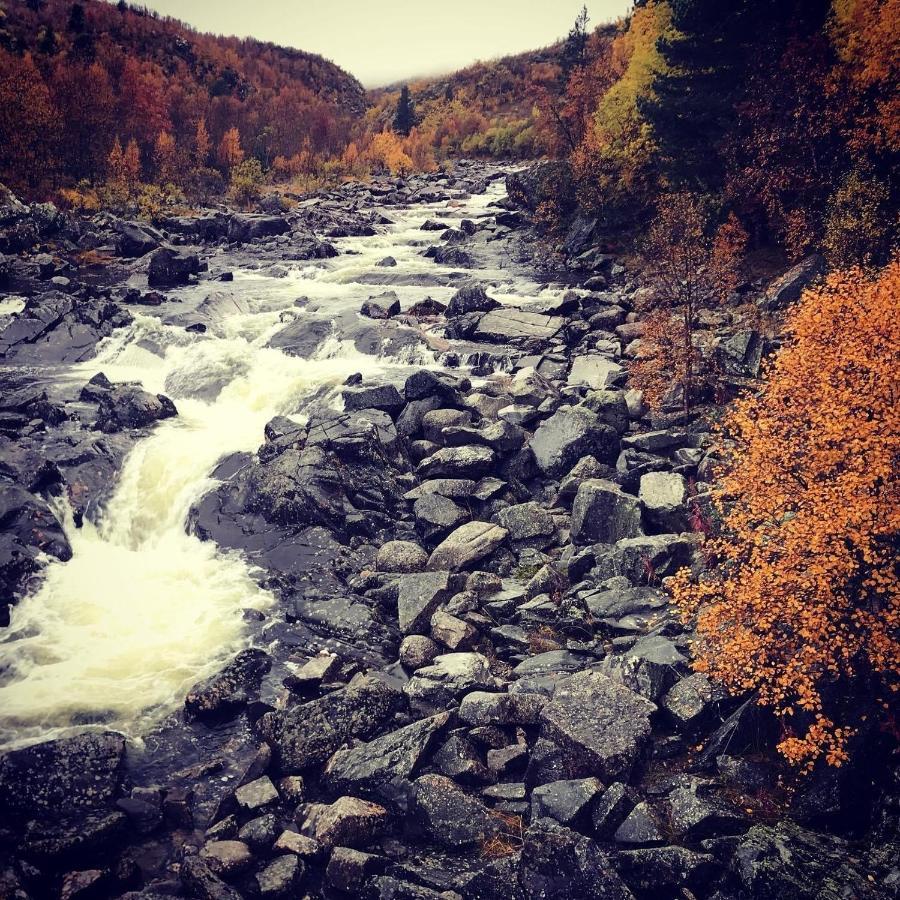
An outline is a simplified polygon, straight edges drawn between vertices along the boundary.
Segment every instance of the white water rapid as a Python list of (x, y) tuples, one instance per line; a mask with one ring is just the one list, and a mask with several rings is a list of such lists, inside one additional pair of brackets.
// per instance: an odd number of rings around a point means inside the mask
[[(334, 313), (355, 310), (369, 295), (394, 288), (404, 308), (428, 294), (446, 301), (454, 288), (377, 286), (356, 281), (386, 255), (395, 256), (398, 274), (444, 271), (422, 256), (420, 224), (431, 214), (448, 213), (447, 204), (415, 207), (396, 216), (396, 223), (377, 236), (336, 241), (342, 255), (328, 261), (299, 264), (284, 277), (270, 277), (250, 271), (237, 271), (233, 283), (219, 286), (209, 282), (177, 292), (187, 309), (221, 286), (235, 301), (205, 334), (194, 334), (145, 314), (103, 342), (96, 358), (73, 369), (72, 376), (83, 381), (102, 370), (112, 381), (140, 381), (148, 391), (166, 393), (178, 407), (178, 416), (158, 424), (131, 451), (99, 521), (75, 528), (68, 510), (62, 510), (74, 557), (68, 563), (50, 562), (40, 588), (13, 608), (11, 626), (0, 635), (0, 749), (59, 736), (75, 725), (100, 724), (137, 738), (179, 706), (190, 686), (217, 670), (247, 641), (243, 609), (268, 607), (274, 599), (258, 586), (246, 559), (185, 533), (189, 508), (215, 484), (210, 475), (220, 458), (236, 451), (254, 451), (263, 440), (263, 427), (275, 415), (302, 412), (303, 399), (326, 385), (338, 386), (354, 371), (369, 376), (413, 361), (362, 355), (348, 342), (328, 338), (311, 360), (297, 358), (265, 346), (273, 334), (304, 311), (294, 303), (300, 295)], [(501, 269), (474, 273), (486, 279), (507, 278), (497, 297), (510, 299), (539, 292), (538, 285), (513, 281)], [(499, 188), (449, 209), (448, 226), (481, 214)]]

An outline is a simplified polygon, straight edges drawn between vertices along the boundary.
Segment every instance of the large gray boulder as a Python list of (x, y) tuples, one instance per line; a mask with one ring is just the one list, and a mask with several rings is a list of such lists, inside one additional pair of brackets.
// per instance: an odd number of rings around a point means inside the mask
[(636, 498), (623, 492), (615, 483), (602, 479), (589, 479), (581, 483), (573, 502), (571, 532), (573, 541), (580, 544), (605, 543), (614, 543), (619, 540), (642, 535), (640, 504)]
[(449, 849), (461, 849), (479, 847), (498, 831), (500, 823), (481, 802), (464, 792), (450, 779), (441, 775), (432, 774), (422, 776), (416, 780), (410, 811), (410, 823), (429, 841)]
[(602, 423), (597, 415), (585, 407), (563, 407), (542, 423), (534, 433), (530, 446), (536, 462), (541, 471), (551, 477), (559, 477), (568, 472), (583, 456), (592, 455), (601, 463), (614, 464), (619, 452), (619, 437), (614, 428)]
[(541, 314), (508, 307), (503, 307), (484, 314), (479, 320), (472, 335), (473, 340), (489, 343), (509, 344), (516, 346), (536, 348), (549, 343), (563, 328), (565, 321), (562, 317)]
[(0, 760), (0, 808), (29, 818), (45, 816), (56, 817), (83, 813), (108, 804), (116, 797), (122, 777), (125, 753), (125, 741), (121, 735), (111, 732), (97, 732), (41, 743), (7, 753)]
[(583, 671), (573, 675), (555, 689), (552, 701), (543, 708), (540, 715), (541, 738), (558, 748), (560, 759), (570, 778), (596, 776), (606, 782), (627, 779), (643, 752), (651, 731), (649, 718), (656, 708), (654, 704), (612, 679), (597, 672)]
[(160, 286), (170, 286), (188, 283), (191, 277), (197, 274), (202, 270), (198, 254), (165, 246), (154, 251), (150, 258), (148, 270), (148, 282), (151, 287)]
[(814, 254), (806, 257), (773, 282), (766, 291), (765, 295), (758, 305), (762, 308), (769, 311), (782, 309), (799, 299), (803, 291), (817, 278), (824, 273), (826, 267), (824, 257)]
[(475, 521), (464, 524), (453, 531), (431, 554), (427, 566), (428, 571), (446, 570), (457, 572), (485, 558), (495, 551), (504, 541), (508, 534), (508, 530), (496, 524)]
[(425, 573), (405, 574), (401, 576), (398, 589), (398, 624), (401, 634), (426, 634), (429, 630), (431, 618), (440, 605), (450, 599), (458, 589), (457, 579), (447, 571), (430, 571)]
[(372, 675), (356, 677), (348, 686), (305, 704), (301, 704), (287, 710), (268, 713), (262, 717), (258, 726), (262, 734), (277, 752), (281, 768), (286, 773), (301, 771), (324, 762), (349, 739), (370, 740), (402, 705), (402, 694), (395, 688)]
[(679, 533), (688, 530), (689, 520), (687, 505), (688, 486), (683, 476), (674, 472), (649, 472), (641, 476), (638, 496), (643, 506), (644, 516), (648, 524), (657, 529), (667, 532)]

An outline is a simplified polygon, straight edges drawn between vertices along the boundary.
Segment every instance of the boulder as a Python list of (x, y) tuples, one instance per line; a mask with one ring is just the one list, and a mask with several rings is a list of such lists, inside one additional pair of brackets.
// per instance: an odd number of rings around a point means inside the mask
[(474, 691), (464, 696), (458, 712), (459, 719), (469, 725), (480, 726), (534, 725), (538, 723), (541, 710), (548, 701), (544, 695), (531, 693), (492, 693), (480, 691)]
[(379, 572), (404, 573), (415, 573), (423, 571), (429, 557), (427, 552), (417, 544), (409, 541), (398, 540), (385, 542), (378, 551), (376, 558), (376, 567)]
[(35, 744), (22, 749), (10, 751), (0, 758), (0, 806), (13, 814), (29, 818), (46, 816), (53, 818), (82, 813), (110, 804), (120, 789), (125, 754), (125, 741), (121, 735), (111, 732), (96, 732)]
[(510, 540), (516, 545), (525, 546), (544, 547), (553, 542), (556, 531), (553, 519), (540, 503), (533, 501), (505, 507), (494, 516), (494, 521), (508, 531)]
[(449, 713), (440, 713), (388, 733), (370, 742), (345, 750), (339, 750), (329, 760), (324, 771), (323, 778), (329, 789), (338, 792), (350, 792), (386, 802), (393, 798), (395, 782), (404, 779), (409, 779), (430, 751), (437, 736), (449, 722)]
[(425, 839), (446, 848), (458, 850), (479, 847), (500, 829), (500, 821), (491, 815), (484, 805), (464, 792), (450, 779), (441, 775), (424, 775), (415, 780), (409, 816), (411, 825), (422, 834)]
[(262, 868), (255, 876), (256, 883), (262, 900), (285, 900), (292, 897), (305, 872), (305, 866), (303, 862), (298, 856), (289, 854), (277, 857)]
[(543, 422), (534, 433), (530, 446), (536, 462), (541, 471), (551, 477), (558, 477), (568, 472), (582, 456), (593, 455), (600, 463), (614, 464), (619, 452), (619, 437), (613, 428), (600, 422), (598, 415), (583, 407), (563, 407)]
[(362, 305), (360, 311), (361, 315), (374, 319), (388, 319), (395, 315), (399, 315), (401, 311), (401, 306), (400, 301), (395, 292), (391, 291), (387, 291), (379, 295), (370, 297)]
[(488, 312), (499, 307), (500, 303), (487, 295), (482, 285), (475, 283), (470, 283), (462, 286), (453, 296), (446, 309), (446, 314), (449, 318), (476, 312)]
[(415, 501), (413, 511), (416, 522), (417, 529), (425, 540), (438, 539), (444, 536), (450, 531), (464, 522), (469, 518), (469, 514), (461, 507), (448, 498), (436, 493), (431, 493), (424, 496)]
[(532, 823), (525, 834), (519, 864), (519, 881), (525, 900), (633, 900), (633, 895), (617, 875), (610, 861), (594, 841), (547, 818)]
[(431, 617), (440, 605), (450, 599), (458, 591), (458, 581), (447, 571), (430, 571), (425, 573), (405, 574), (401, 576), (398, 589), (398, 625), (402, 635), (425, 634), (429, 630)]
[(488, 473), (493, 469), (496, 459), (495, 452), (488, 447), (477, 445), (442, 448), (424, 459), (417, 468), (416, 473), (421, 479), (442, 478), (478, 478)]
[(799, 299), (802, 293), (813, 281), (824, 273), (826, 267), (824, 257), (814, 254), (803, 259), (776, 280), (768, 287), (764, 296), (758, 305), (768, 311), (780, 310), (785, 308)]
[(215, 875), (227, 879), (231, 878), (250, 867), (253, 861), (253, 856), (249, 847), (241, 841), (229, 840), (207, 842), (200, 850), (200, 856)]
[(550, 703), (544, 706), (540, 715), (541, 737), (555, 746), (571, 777), (586, 777), (595, 775), (605, 781), (626, 780), (641, 756), (651, 732), (649, 717), (656, 709), (654, 704), (607, 676), (595, 672), (585, 671), (573, 675), (557, 687)]
[(240, 652), (222, 671), (189, 691), (185, 701), (185, 710), (188, 717), (209, 721), (215, 721), (236, 714), (239, 709), (252, 699), (254, 694), (259, 688), (265, 675), (271, 667), (271, 660), (266, 652), (252, 648)]
[(615, 483), (602, 479), (589, 479), (582, 482), (577, 491), (572, 509), (571, 535), (574, 542), (580, 544), (603, 543), (613, 543), (624, 538), (636, 537), (641, 534), (641, 513), (639, 501), (632, 496), (623, 492)]
[(202, 900), (242, 900), (242, 895), (228, 885), (214, 873), (205, 860), (198, 856), (187, 856), (182, 863), (179, 872), (182, 884), (188, 896)]
[(381, 385), (369, 385), (344, 388), (342, 394), (344, 409), (348, 412), (371, 409), (384, 411), (390, 414), (397, 414), (404, 407), (404, 400), (396, 386), (392, 384), (385, 384)]
[(542, 818), (550, 818), (565, 826), (580, 829), (589, 817), (590, 806), (603, 790), (603, 784), (596, 778), (588, 778), (557, 781), (535, 787), (531, 795), (531, 821), (536, 821)]
[(446, 570), (456, 572), (476, 563), (493, 553), (507, 538), (508, 532), (505, 528), (491, 523), (474, 521), (465, 524), (455, 529), (432, 553), (426, 566), (429, 571)]
[(620, 365), (614, 361), (601, 356), (581, 356), (574, 358), (567, 382), (571, 385), (586, 385), (594, 390), (604, 391), (620, 383), (626, 377), (626, 370)]
[(356, 677), (348, 686), (305, 704), (301, 704), (284, 711), (267, 713), (258, 724), (259, 729), (276, 750), (283, 771), (299, 771), (323, 763), (349, 738), (372, 739), (401, 705), (402, 696), (396, 689), (372, 675)]
[(154, 395), (136, 386), (130, 385), (114, 385), (108, 390), (100, 393), (98, 397), (98, 409), (97, 428), (106, 433), (112, 433), (130, 428), (140, 428), (157, 421), (176, 416), (177, 410), (173, 402), (163, 394)]
[(116, 247), (119, 256), (130, 258), (134, 258), (142, 256), (158, 248), (163, 241), (163, 236), (159, 231), (146, 223), (130, 222), (118, 222), (115, 227), (117, 232)]
[(148, 282), (151, 287), (179, 285), (188, 283), (191, 277), (198, 274), (202, 270), (198, 254), (169, 247), (161, 247), (151, 254), (148, 270)]
[(481, 654), (472, 652), (460, 652), (439, 655), (431, 665), (418, 669), (403, 689), (411, 703), (421, 708), (445, 708), (448, 703), (474, 690), (496, 690), (502, 687), (502, 682), (492, 674), (489, 660)]
[(548, 344), (563, 328), (565, 321), (562, 317), (545, 315), (508, 307), (503, 307), (486, 313), (480, 318), (472, 334), (472, 340), (526, 347), (538, 347)]
[(338, 846), (353, 847), (366, 846), (378, 838), (388, 825), (389, 815), (386, 809), (378, 804), (347, 796), (338, 798), (332, 805), (315, 808), (304, 825), (304, 829), (313, 831), (315, 839), (324, 847), (329, 849)]
[[(638, 496), (643, 508), (645, 519), (650, 526), (665, 532), (680, 533), (689, 529), (689, 518), (687, 506), (687, 483), (682, 475), (672, 472), (649, 472), (641, 476)], [(629, 537), (635, 535), (621, 535)]]

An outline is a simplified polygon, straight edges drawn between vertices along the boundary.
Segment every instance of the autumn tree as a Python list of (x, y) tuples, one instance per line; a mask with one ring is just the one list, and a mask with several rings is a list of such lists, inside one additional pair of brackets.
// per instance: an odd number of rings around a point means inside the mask
[(201, 168), (205, 167), (208, 161), (211, 148), (211, 142), (204, 117), (200, 118), (197, 123), (194, 140), (194, 163), (196, 167)]
[(0, 166), (0, 174), (10, 187), (17, 190), (39, 191), (53, 175), (59, 129), (58, 114), (47, 86), (31, 55), (27, 53), (20, 57), (0, 49)]
[(165, 184), (177, 181), (177, 169), (176, 144), (172, 135), (166, 131), (161, 131), (157, 137), (154, 147), (154, 161), (158, 183)]
[(900, 453), (900, 418), (897, 414), (900, 335), (900, 261), (895, 260), (873, 278), (856, 269), (834, 273), (821, 288), (809, 290), (788, 320), (788, 341), (769, 370), (761, 390), (736, 402), (723, 424), (721, 448), (727, 468), (716, 494), (723, 521), (722, 533), (707, 544), (704, 555), (713, 563), (698, 581), (683, 570), (670, 585), (684, 616), (696, 624), (696, 666), (737, 693), (749, 692), (778, 715), (785, 729), (778, 749), (792, 763), (808, 771), (821, 756), (836, 767), (846, 760), (851, 737), (869, 719), (891, 725), (900, 681), (900, 593), (895, 566), (895, 543), (900, 523), (900, 497), (897, 476)]
[(224, 134), (219, 144), (217, 152), (217, 158), (220, 165), (224, 170), (229, 171), (241, 163), (244, 159), (245, 155), (241, 145), (241, 140), (240, 133), (237, 127), (231, 127)]
[[(655, 292), (648, 310), (657, 313), (644, 339), (641, 358), (632, 366), (632, 377), (636, 388), (644, 390), (649, 401), (659, 407), (671, 393), (680, 394), (685, 417), (689, 415), (697, 388), (698, 352), (694, 342), (695, 314), (703, 307), (723, 300), (736, 285), (741, 258), (746, 244), (746, 236), (736, 219), (730, 218), (711, 235), (708, 216), (700, 199), (690, 193), (677, 193), (661, 199), (658, 213), (649, 230), (644, 249), (648, 279)], [(677, 318), (677, 330), (672, 329), (670, 321)]]

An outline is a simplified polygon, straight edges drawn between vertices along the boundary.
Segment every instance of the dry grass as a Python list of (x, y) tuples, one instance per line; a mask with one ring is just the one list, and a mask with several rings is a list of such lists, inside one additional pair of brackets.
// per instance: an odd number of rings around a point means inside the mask
[(554, 650), (558, 650), (564, 648), (565, 644), (565, 639), (549, 625), (543, 625), (529, 633), (528, 637), (530, 654), (534, 655)]
[(483, 858), (493, 859), (501, 858), (515, 853), (522, 848), (524, 828), (522, 816), (495, 811), (492, 815), (499, 825), (497, 832), (489, 838), (485, 839), (482, 844), (481, 854)]

